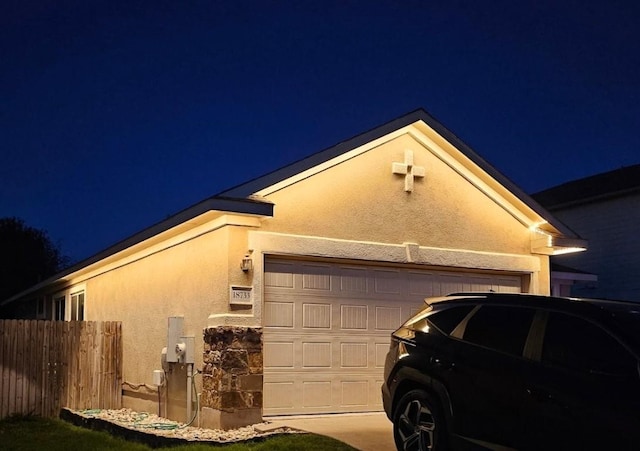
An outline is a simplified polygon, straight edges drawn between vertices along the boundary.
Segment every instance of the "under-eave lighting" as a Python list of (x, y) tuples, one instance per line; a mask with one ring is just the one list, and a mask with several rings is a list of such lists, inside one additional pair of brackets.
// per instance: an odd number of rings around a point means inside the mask
[(560, 255), (581, 252), (587, 250), (587, 241), (579, 238), (568, 238), (551, 234), (536, 228), (535, 233), (536, 233), (535, 238), (532, 238), (531, 247), (533, 253), (548, 255)]
[(554, 246), (552, 255), (558, 255), (574, 253), (586, 251), (586, 247), (577, 247), (559, 248), (555, 248)]

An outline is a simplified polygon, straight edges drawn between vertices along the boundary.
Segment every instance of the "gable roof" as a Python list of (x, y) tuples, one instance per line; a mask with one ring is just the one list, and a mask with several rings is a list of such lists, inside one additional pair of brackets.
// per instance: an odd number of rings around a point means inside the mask
[(611, 171), (568, 182), (539, 192), (532, 195), (535, 200), (550, 210), (593, 202), (634, 193), (640, 191), (640, 163)]
[(410, 125), (422, 123), (434, 131), (507, 191), (512, 194), (514, 198), (521, 202), (538, 216), (542, 225), (548, 224), (554, 233), (559, 233), (566, 239), (582, 240), (576, 233), (554, 217), (543, 207), (513, 182), (491, 165), (453, 133), (423, 109), (417, 109), (391, 121), (300, 160), (277, 170), (221, 192), (216, 195), (237, 198), (244, 198), (259, 195), (266, 190), (300, 174), (307, 172), (347, 153)]
[(4, 301), (0, 300), (0, 305), (16, 300), (61, 280), (90, 266), (111, 258), (136, 246), (141, 246), (162, 234), (166, 235), (190, 227), (197, 227), (206, 217), (209, 221), (214, 215), (235, 214), (263, 217), (273, 216), (273, 204), (260, 195), (267, 188), (276, 186), (296, 176), (313, 170), (332, 160), (340, 157), (378, 139), (409, 126), (421, 126), (428, 130), (432, 130), (457, 150), (477, 168), (485, 180), (491, 179), (500, 189), (499, 197), (508, 199), (504, 202), (519, 203), (514, 209), (530, 209), (540, 221), (525, 224), (533, 230), (543, 231), (553, 237), (553, 246), (564, 247), (586, 247), (586, 242), (570, 229), (559, 221), (515, 184), (482, 158), (454, 134), (423, 109), (418, 109), (405, 115), (267, 174), (214, 195), (128, 238), (42, 282), (35, 286)]

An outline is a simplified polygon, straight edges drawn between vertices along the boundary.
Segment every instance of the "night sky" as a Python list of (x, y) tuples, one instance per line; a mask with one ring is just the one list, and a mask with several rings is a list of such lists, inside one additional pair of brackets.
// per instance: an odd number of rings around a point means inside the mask
[(213, 194), (266, 173), (422, 107), (529, 194), (577, 178), (640, 163), (640, 3), (636, 1), (432, 1), (356, 2), (134, 1), (4, 0), (0, 5), (0, 216), (18, 216), (31, 226), (43, 229), (76, 262)]

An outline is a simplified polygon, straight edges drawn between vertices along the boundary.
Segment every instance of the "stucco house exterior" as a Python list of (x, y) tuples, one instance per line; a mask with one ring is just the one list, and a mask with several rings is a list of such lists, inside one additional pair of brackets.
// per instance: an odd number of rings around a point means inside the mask
[(384, 359), (391, 333), (430, 296), (465, 291), (549, 293), (551, 254), (584, 250), (586, 242), (562, 224), (426, 112), (417, 110), (281, 169), (210, 197), (12, 298), (7, 303), (36, 300), (43, 318), (123, 321), (124, 371), (123, 404), (136, 410), (157, 411), (158, 398), (153, 389), (153, 371), (161, 369), (162, 350), (165, 346), (170, 360), (176, 358), (170, 333), (192, 338), (196, 394), (189, 393), (184, 382), (192, 368), (179, 362), (167, 364), (162, 410), (168, 417), (183, 420), (187, 409), (199, 410), (201, 426), (228, 427), (260, 421), (263, 416), (275, 415), (381, 411), (380, 389)]
[[(571, 294), (575, 296), (604, 298), (640, 301), (640, 240), (636, 238), (640, 217), (640, 163), (562, 184), (537, 193), (532, 196), (556, 217), (589, 241), (589, 252), (553, 257), (554, 264), (579, 270), (583, 277), (571, 286)], [(597, 275), (597, 281), (593, 278), (587, 278), (585, 274)]]

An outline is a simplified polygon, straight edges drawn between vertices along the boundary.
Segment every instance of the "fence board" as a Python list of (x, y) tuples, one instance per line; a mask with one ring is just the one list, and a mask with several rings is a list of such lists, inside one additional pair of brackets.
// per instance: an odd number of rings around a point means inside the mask
[[(4, 404), (5, 396), (4, 392), (5, 368), (3, 365), (0, 369), (0, 418), (5, 417)], [(3, 320), (0, 324), (0, 335), (3, 339), (3, 341), (0, 345), (0, 362), (4, 361), (5, 350), (6, 346), (5, 335), (5, 330), (6, 326)]]
[(123, 348), (122, 343), (123, 339), (122, 332), (122, 323), (118, 322), (116, 323), (117, 333), (116, 352), (117, 358), (117, 364), (115, 370), (117, 374), (116, 380), (118, 385), (113, 389), (116, 390), (117, 403), (120, 405), (122, 404), (122, 388), (121, 390), (123, 379)]
[(62, 406), (74, 409), (99, 408), (120, 408), (122, 396), (122, 345), (121, 322), (78, 322), (19, 320), (0, 320), (0, 419), (13, 414), (35, 414), (43, 416), (57, 416)]
[[(0, 418), (8, 415), (9, 379), (9, 367), (4, 365), (3, 365), (0, 372), (0, 384), (2, 385), (0, 388)], [(2, 348), (2, 356), (3, 362), (9, 359), (9, 345), (10, 323), (8, 322), (2, 321), (0, 328), (1, 335), (3, 339), (1, 346)]]
[(28, 346), (27, 359), (25, 362), (25, 367), (28, 367), (28, 373), (26, 380), (25, 402), (30, 413), (34, 414), (36, 413), (35, 392), (35, 387), (37, 383), (37, 373), (36, 364), (39, 354), (37, 343), (34, 342), (38, 328), (38, 321), (31, 321), (29, 325), (29, 333), (27, 334)]
[(7, 413), (9, 415), (13, 414), (15, 411), (17, 376), (15, 369), (17, 362), (17, 348), (16, 344), (17, 340), (17, 320), (13, 320), (9, 322), (10, 339), (6, 341), (10, 343), (7, 361), (9, 362), (8, 373), (8, 380)]
[(108, 335), (107, 337), (108, 330), (105, 324), (102, 324), (102, 328), (100, 336), (101, 340), (101, 346), (106, 352), (101, 354), (100, 366), (103, 376), (101, 379), (100, 394), (99, 402), (101, 403), (105, 401), (105, 397), (104, 397), (107, 388), (106, 379), (109, 372), (108, 362), (104, 357), (105, 353), (110, 352), (110, 341)]
[(48, 386), (49, 377), (48, 377), (50, 357), (50, 342), (51, 326), (52, 322), (48, 321), (43, 321), (43, 353), (40, 361), (41, 369), (41, 385), (40, 400), (41, 406), (40, 415), (45, 416), (49, 416), (50, 394)]
[(32, 335), (31, 339), (35, 352), (32, 358), (32, 374), (33, 382), (30, 394), (30, 405), (36, 414), (40, 415), (41, 407), (38, 398), (42, 382), (41, 363), (44, 350), (42, 341), (44, 326), (44, 321), (39, 320), (36, 324), (36, 328)]

